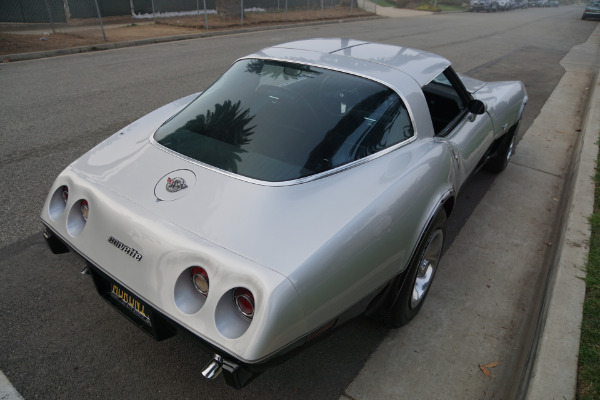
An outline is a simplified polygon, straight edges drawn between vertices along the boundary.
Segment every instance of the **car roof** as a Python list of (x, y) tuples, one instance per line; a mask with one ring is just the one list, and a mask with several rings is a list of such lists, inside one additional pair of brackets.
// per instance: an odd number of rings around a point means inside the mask
[(244, 58), (266, 58), (319, 66), (326, 68), (336, 69), (373, 78), (389, 84), (388, 79), (390, 70), (400, 71), (412, 78), (422, 87), (428, 83), (451, 64), (448, 60), (436, 54), (410, 48), (343, 38), (321, 38), (295, 41), (277, 45), (263, 49)]

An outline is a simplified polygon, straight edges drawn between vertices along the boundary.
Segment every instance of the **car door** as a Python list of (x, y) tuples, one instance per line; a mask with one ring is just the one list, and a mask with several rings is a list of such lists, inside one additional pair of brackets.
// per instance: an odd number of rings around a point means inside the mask
[(492, 122), (482, 103), (477, 107), (473, 107), (475, 101), (468, 92), (454, 71), (449, 67), (422, 88), (428, 105), (436, 137), (447, 144), (454, 160), (456, 172), (456, 185), (458, 190), (464, 182), (481, 164), (487, 151), (490, 147), (494, 139)]

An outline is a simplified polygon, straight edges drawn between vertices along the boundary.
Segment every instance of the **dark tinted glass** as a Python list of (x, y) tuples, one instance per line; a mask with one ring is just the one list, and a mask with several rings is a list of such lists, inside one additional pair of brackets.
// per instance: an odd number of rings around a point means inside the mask
[(233, 65), (218, 81), (183, 110), (159, 128), (154, 137), (157, 142), (181, 154), (206, 164), (247, 177), (272, 182), (292, 180), (329, 170), (372, 154), (405, 140), (413, 135), (413, 129), (407, 112), (399, 96), (392, 90), (378, 83), (348, 74), (307, 66), (260, 60), (242, 60)]

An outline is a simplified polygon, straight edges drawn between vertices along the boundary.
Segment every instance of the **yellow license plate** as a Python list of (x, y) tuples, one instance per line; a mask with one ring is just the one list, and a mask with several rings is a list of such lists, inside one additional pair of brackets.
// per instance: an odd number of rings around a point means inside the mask
[(111, 285), (111, 290), (110, 295), (128, 310), (141, 319), (147, 325), (151, 326), (151, 322), (149, 313), (150, 309), (146, 304), (130, 293), (119, 285), (113, 282), (109, 285)]

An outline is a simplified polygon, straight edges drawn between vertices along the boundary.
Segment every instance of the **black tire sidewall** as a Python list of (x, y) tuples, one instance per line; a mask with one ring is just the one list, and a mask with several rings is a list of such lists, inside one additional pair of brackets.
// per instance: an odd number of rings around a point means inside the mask
[[(520, 121), (519, 121), (505, 134), (502, 140), (498, 153), (488, 160), (484, 166), (484, 169), (489, 172), (495, 173), (499, 173), (503, 171), (507, 167), (510, 160), (508, 156), (508, 152), (510, 148), (511, 143), (515, 140), (519, 125)], [(514, 143), (512, 152), (514, 153)]]
[(434, 234), (438, 229), (442, 229), (443, 239), (445, 241), (447, 218), (446, 214), (444, 210), (440, 210), (431, 221), (425, 233), (420, 241), (417, 249), (409, 265), (408, 270), (403, 283), (400, 287), (397, 297), (390, 310), (388, 325), (392, 327), (401, 327), (411, 321), (419, 312), (431, 288), (431, 284), (435, 278), (438, 268), (434, 271), (434, 275), (431, 282), (419, 304), (415, 308), (411, 307), (411, 300), (413, 289), (416, 279), (418, 268), (428, 244)]

